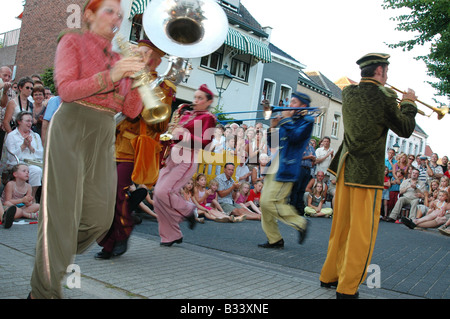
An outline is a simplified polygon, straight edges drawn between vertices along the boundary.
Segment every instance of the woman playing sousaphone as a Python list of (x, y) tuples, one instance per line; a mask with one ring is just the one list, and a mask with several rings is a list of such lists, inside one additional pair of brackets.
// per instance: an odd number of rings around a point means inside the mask
[(169, 157), (165, 160), (165, 166), (160, 172), (159, 177), (154, 190), (154, 207), (155, 211), (158, 216), (159, 232), (161, 239), (161, 245), (166, 246), (170, 246), (174, 243), (182, 243), (182, 234), (179, 225), (183, 220), (189, 219), (191, 229), (195, 221), (193, 212), (195, 207), (193, 203), (186, 202), (180, 193), (181, 189), (194, 174), (197, 168), (196, 158), (199, 150), (209, 144), (213, 135), (206, 131), (215, 127), (216, 123), (216, 117), (208, 110), (213, 101), (213, 94), (206, 85), (203, 85), (195, 92), (192, 110), (189, 110), (189, 105), (182, 105), (177, 112), (183, 110), (179, 117), (176, 127), (172, 129), (173, 141), (180, 141), (172, 147)]

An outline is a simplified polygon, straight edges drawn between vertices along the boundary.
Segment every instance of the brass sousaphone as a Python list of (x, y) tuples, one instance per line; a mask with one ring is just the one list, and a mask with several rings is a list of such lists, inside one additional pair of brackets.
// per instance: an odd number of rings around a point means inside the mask
[(171, 114), (171, 107), (163, 102), (164, 96), (158, 86), (165, 80), (170, 80), (176, 85), (182, 81), (192, 68), (187, 59), (206, 56), (217, 50), (224, 43), (228, 30), (228, 20), (224, 11), (218, 3), (213, 0), (152, 0), (143, 15), (143, 26), (147, 36), (158, 48), (170, 55), (168, 68), (165, 73), (153, 81), (148, 87), (147, 94), (143, 96), (144, 106), (142, 117), (148, 123), (165, 121)]
[(201, 57), (206, 56), (217, 50), (224, 42), (228, 32), (228, 21), (224, 11), (218, 3), (213, 0), (152, 0), (143, 15), (143, 27), (149, 39), (159, 48), (170, 55), (185, 59)]

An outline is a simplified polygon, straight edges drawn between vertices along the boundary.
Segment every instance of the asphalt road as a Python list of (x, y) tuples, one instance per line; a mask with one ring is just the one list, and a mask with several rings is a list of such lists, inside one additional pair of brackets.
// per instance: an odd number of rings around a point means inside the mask
[[(381, 275), (381, 289), (407, 294), (416, 297), (435, 299), (445, 299), (450, 298), (450, 237), (443, 236), (436, 229), (420, 230), (411, 230), (404, 225), (389, 223), (381, 221), (371, 264), (380, 267)], [(259, 221), (245, 221), (241, 223), (218, 223), (211, 221), (207, 221), (203, 224), (198, 224), (194, 230), (190, 230), (184, 222), (181, 226), (184, 237), (184, 242), (218, 251), (251, 258), (257, 261), (269, 262), (275, 267), (279, 267), (280, 271), (284, 269), (297, 269), (319, 274), (326, 255), (329, 235), (332, 219), (318, 218), (309, 218), (308, 236), (302, 245), (297, 244), (298, 236), (297, 232), (280, 222), (280, 229), (285, 242), (285, 248), (281, 250), (274, 250), (258, 248), (257, 244), (267, 241)], [(134, 235), (146, 237), (158, 237), (158, 225), (156, 221), (145, 217), (142, 223), (135, 228)]]

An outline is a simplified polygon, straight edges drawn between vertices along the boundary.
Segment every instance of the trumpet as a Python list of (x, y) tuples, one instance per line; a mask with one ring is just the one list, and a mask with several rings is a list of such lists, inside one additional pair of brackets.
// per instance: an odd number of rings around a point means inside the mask
[[(431, 109), (433, 112), (431, 114), (427, 115), (422, 110), (418, 109), (418, 113), (424, 116), (431, 117), (431, 116), (433, 113), (434, 112), (436, 112), (438, 117), (438, 120), (440, 120), (449, 112), (449, 108), (447, 106), (438, 108), (432, 106), (417, 99), (417, 102)], [(387, 86), (392, 89), (400, 93), (405, 94), (407, 93), (391, 85), (386, 83)]]

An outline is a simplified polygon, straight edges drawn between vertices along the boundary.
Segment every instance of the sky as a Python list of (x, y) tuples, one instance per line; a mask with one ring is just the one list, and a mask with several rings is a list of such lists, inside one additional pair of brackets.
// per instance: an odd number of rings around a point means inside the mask
[[(358, 82), (360, 78), (359, 69), (355, 62), (366, 53), (375, 52), (387, 53), (391, 55), (387, 82), (402, 90), (413, 89), (420, 100), (433, 106), (437, 106), (433, 100), (434, 97), (448, 105), (449, 101), (442, 97), (436, 97), (434, 89), (426, 81), (436, 81), (429, 77), (425, 65), (422, 61), (416, 61), (414, 57), (429, 54), (429, 46), (418, 47), (411, 51), (404, 52), (400, 49), (391, 49), (387, 45), (411, 39), (415, 34), (395, 30), (397, 22), (389, 19), (409, 11), (391, 10), (382, 9), (383, 0), (316, 0), (312, 1), (300, 0), (240, 0), (246, 8), (263, 27), (268, 26), (272, 28), (271, 42), (306, 66), (305, 71), (319, 71), (333, 82), (344, 76)], [(418, 125), (429, 135), (428, 143), (439, 156), (450, 155), (450, 147), (445, 136), (449, 126), (450, 114), (439, 121), (434, 113), (430, 118), (418, 115), (416, 119)], [(16, 18), (23, 10), (22, 0), (9, 0), (1, 6), (0, 16), (0, 33), (19, 28), (21, 24)], [(424, 106), (417, 104), (428, 116), (432, 111)]]

